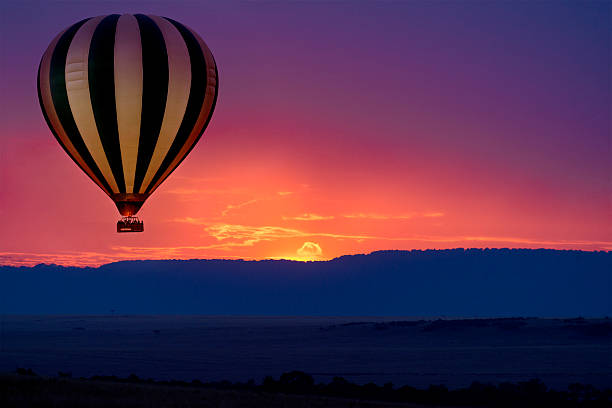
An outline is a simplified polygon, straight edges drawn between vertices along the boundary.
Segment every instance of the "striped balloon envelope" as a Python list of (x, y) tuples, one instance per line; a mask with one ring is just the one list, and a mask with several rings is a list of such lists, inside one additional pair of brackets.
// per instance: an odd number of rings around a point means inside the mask
[(145, 201), (184, 159), (198, 141), (208, 124), (214, 109), (218, 92), (218, 76), (216, 64), (212, 54), (202, 39), (191, 29), (169, 18), (147, 15), (114, 14), (85, 19), (69, 27), (57, 35), (42, 57), (38, 72), (38, 95), (43, 114), (53, 134), (69, 156), (115, 203), (122, 216), (133, 217)]

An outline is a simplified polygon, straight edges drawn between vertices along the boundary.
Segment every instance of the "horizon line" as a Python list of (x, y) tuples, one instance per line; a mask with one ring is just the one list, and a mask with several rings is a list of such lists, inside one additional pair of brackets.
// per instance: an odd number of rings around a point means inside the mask
[[(482, 251), (544, 251), (567, 252), (594, 253), (612, 253), (612, 250), (594, 249), (590, 250), (584, 249), (562, 249), (542, 247), (538, 248), (516, 247), (457, 247), (453, 248), (401, 249), (388, 249), (376, 250), (366, 253), (345, 254), (327, 259), (323, 259), (319, 257), (315, 257), (311, 259), (301, 259), (294, 257), (238, 258), (225, 258), (221, 257), (217, 258), (178, 258), (122, 259), (112, 260), (108, 262), (85, 264), (50, 263), (44, 262), (25, 264), (28, 261), (24, 261), (13, 263), (0, 263), (0, 267), (25, 268), (33, 268), (41, 266), (56, 266), (68, 268), (79, 268), (83, 269), (88, 268), (96, 269), (101, 267), (118, 263), (129, 262), (166, 262), (170, 261), (177, 262), (199, 261), (254, 262), (273, 262), (280, 261), (285, 262), (308, 263), (318, 263), (331, 262), (345, 257), (360, 256), (368, 256), (385, 252), (403, 252), (407, 253), (420, 252)], [(27, 255), (24, 253), (13, 253), (5, 252), (0, 254), (0, 257), (15, 254), (20, 254)], [(56, 254), (62, 256), (71, 256), (71, 254)], [(72, 256), (78, 256), (78, 254), (72, 254)]]

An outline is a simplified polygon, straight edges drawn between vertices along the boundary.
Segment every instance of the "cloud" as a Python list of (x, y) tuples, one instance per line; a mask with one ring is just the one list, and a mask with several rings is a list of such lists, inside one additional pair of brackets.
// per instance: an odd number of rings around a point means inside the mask
[(186, 217), (182, 218), (176, 218), (168, 221), (175, 222), (177, 222), (184, 223), (192, 225), (206, 225), (210, 224), (210, 219), (208, 218), (199, 218), (189, 217)]
[(261, 199), (253, 199), (237, 204), (229, 204), (227, 205), (225, 210), (223, 210), (222, 215), (223, 216), (227, 216), (230, 211), (232, 210), (241, 208), (255, 203), (259, 201), (261, 201)]
[(301, 248), (299, 248), (296, 252), (298, 255), (308, 257), (316, 256), (320, 256), (322, 254), (322, 250), (320, 246), (316, 243), (312, 242), (304, 242), (304, 243)]
[(323, 232), (309, 232), (296, 229), (277, 226), (250, 226), (237, 224), (215, 223), (211, 223), (210, 219), (202, 218), (185, 217), (171, 220), (174, 222), (186, 223), (192, 225), (203, 226), (206, 233), (220, 241), (239, 241), (237, 242), (227, 242), (221, 245), (208, 245), (206, 249), (236, 246), (251, 246), (260, 241), (272, 241), (280, 239), (307, 237), (324, 237), (340, 239), (352, 239), (360, 242), (367, 239), (386, 239), (381, 237), (364, 235), (339, 234)]
[(382, 220), (387, 220), (410, 219), (424, 217), (430, 218), (431, 217), (441, 217), (445, 214), (441, 212), (430, 212), (428, 213), (411, 213), (395, 215), (386, 214), (368, 213), (360, 213), (346, 214), (342, 216), (345, 218), (350, 218)]
[(273, 226), (263, 226), (259, 227), (230, 224), (213, 224), (204, 229), (219, 241), (228, 240), (237, 240), (242, 242), (231, 244), (237, 246), (249, 246), (260, 241), (270, 241), (288, 238), (311, 237), (319, 237), (341, 239), (352, 239), (360, 242), (365, 240), (446, 243), (457, 243), (482, 242), (501, 243), (547, 247), (591, 248), (608, 250), (612, 249), (612, 243), (604, 241), (576, 241), (554, 240), (542, 240), (518, 237), (472, 236), (423, 236), (417, 235), (400, 237), (391, 237), (367, 235), (356, 235), (321, 232), (311, 232), (288, 228)]
[(234, 224), (224, 224), (218, 223), (206, 227), (205, 230), (213, 237), (220, 241), (229, 239), (240, 240), (249, 240), (256, 241), (269, 240), (307, 236), (307, 234), (299, 230), (274, 226), (249, 226)]
[[(228, 204), (223, 212), (222, 211), (222, 216), (227, 216), (230, 211), (242, 208), (249, 205), (262, 201), (267, 200), (272, 200), (278, 197), (274, 196), (272, 196), (274, 197), (258, 198), (253, 199), (237, 204)], [(284, 191), (276, 193), (280, 196), (285, 196), (293, 194), (293, 192)]]
[(189, 176), (177, 175), (173, 175), (172, 179), (177, 180), (185, 180), (189, 182), (197, 183), (199, 184), (207, 182), (214, 182), (225, 181), (226, 179), (222, 177), (197, 177)]
[[(219, 242), (208, 245), (194, 246), (160, 247), (146, 247), (112, 246), (107, 253), (83, 251), (43, 252), (0, 252), (0, 265), (31, 266), (41, 263), (52, 263), (68, 266), (97, 266), (111, 262), (123, 260), (152, 259), (232, 258), (243, 259), (262, 259), (256, 256), (229, 255), (225, 252), (242, 247), (252, 247), (258, 242), (289, 238), (326, 237), (340, 239), (352, 239), (359, 241), (370, 239), (392, 241), (444, 243), (470, 248), (470, 243), (484, 243), (511, 244), (512, 248), (527, 247), (543, 247), (563, 249), (601, 250), (612, 251), (612, 241), (592, 241), (540, 240), (518, 237), (468, 236), (428, 236), (394, 237), (360, 236), (326, 233), (311, 233), (294, 229), (270, 226), (258, 227), (222, 224), (210, 225), (206, 230)], [(311, 250), (317, 252), (318, 244), (308, 241), (298, 250)], [(180, 221), (204, 225), (201, 220), (191, 218)]]
[(506, 237), (484, 236), (451, 236), (449, 237), (416, 237), (411, 240), (418, 240), (430, 242), (452, 243), (459, 242), (488, 242), (505, 243), (529, 245), (557, 248), (561, 247), (580, 248), (596, 247), (593, 249), (612, 250), (612, 242), (601, 241), (565, 240), (542, 240), (519, 237)]
[(205, 231), (220, 241), (225, 240), (236, 240), (240, 241), (244, 244), (249, 243), (255, 243), (261, 241), (271, 241), (279, 239), (305, 237), (325, 237), (343, 239), (353, 239), (359, 241), (366, 239), (375, 239), (379, 237), (360, 235), (350, 235), (319, 232), (309, 232), (296, 229), (274, 226), (248, 226), (236, 224), (229, 224), (215, 223), (206, 227)]
[(240, 188), (210, 188), (199, 186), (193, 187), (179, 187), (161, 191), (160, 193), (171, 197), (175, 200), (183, 202), (190, 202), (211, 201), (211, 197), (219, 197), (214, 199), (218, 201), (223, 199), (232, 200), (236, 199), (231, 197), (241, 196), (245, 196), (245, 194), (249, 194), (249, 192)]
[(192, 188), (174, 188), (176, 189), (167, 190), (166, 189), (165, 194), (184, 195), (193, 195), (200, 194), (205, 192), (205, 190), (198, 189)]
[(107, 263), (120, 260), (129, 259), (119, 254), (113, 254), (113, 255), (101, 253), (84, 251), (80, 252), (62, 252), (50, 253), (46, 252), (38, 253), (14, 252), (4, 252), (0, 253), (0, 265), (25, 266), (33, 266), (42, 263), (55, 264), (67, 266), (98, 266)]
[(333, 216), (325, 216), (309, 213), (304, 213), (304, 214), (292, 217), (284, 216), (281, 218), (284, 220), (292, 220), (307, 221), (328, 220), (336, 218)]
[(246, 190), (237, 188), (228, 189), (208, 188), (186, 188), (180, 187), (172, 189), (163, 191), (163, 194), (169, 194), (181, 196), (190, 196), (213, 195), (234, 195), (245, 194), (248, 192)]
[(347, 214), (343, 215), (344, 218), (348, 218), (371, 219), (381, 220), (396, 219), (409, 219), (414, 218), (415, 214), (393, 215), (389, 215), (370, 213), (356, 213), (352, 214)]
[[(210, 236), (214, 237), (219, 241), (232, 240), (240, 242), (228, 242), (224, 245), (235, 246), (250, 246), (261, 241), (270, 241), (289, 238), (298, 238), (319, 237), (341, 239), (351, 239), (359, 242), (367, 240), (446, 243), (458, 243), (480, 242), (503, 243), (549, 247), (561, 247), (588, 248), (606, 250), (612, 249), (612, 243), (605, 241), (589, 241), (542, 240), (520, 237), (472, 236), (429, 236), (419, 235), (391, 237), (387, 236), (365, 235), (358, 235), (324, 232), (312, 232), (277, 226), (248, 226), (236, 224), (210, 223), (203, 219), (186, 217), (174, 221), (206, 226), (205, 230)], [(209, 246), (206, 248), (214, 248), (219, 246)]]

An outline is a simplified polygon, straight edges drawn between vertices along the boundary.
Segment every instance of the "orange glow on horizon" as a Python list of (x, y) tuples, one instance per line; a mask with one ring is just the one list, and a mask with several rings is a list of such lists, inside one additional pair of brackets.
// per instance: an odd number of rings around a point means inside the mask
[[(328, 260), (346, 254), (368, 253), (376, 250), (472, 247), (548, 248), (592, 250), (612, 250), (612, 244), (597, 219), (602, 213), (576, 215), (572, 206), (549, 206), (557, 192), (539, 193), (537, 202), (527, 198), (537, 193), (530, 185), (513, 187), (511, 182), (504, 201), (472, 188), (469, 184), (462, 188), (471, 190), (471, 198), (463, 194), (450, 193), (431, 184), (414, 181), (399, 182), (393, 175), (384, 182), (359, 178), (338, 180), (324, 176), (332, 169), (313, 169), (306, 163), (295, 162), (292, 166), (266, 161), (256, 164), (243, 156), (241, 168), (214, 158), (214, 154), (203, 147), (194, 152), (209, 157), (209, 161), (187, 160), (145, 204), (138, 217), (146, 223), (145, 233), (120, 235), (115, 232), (116, 210), (113, 203), (67, 160), (61, 160), (63, 152), (56, 149), (40, 151), (37, 163), (47, 169), (43, 178), (35, 167), (22, 169), (31, 173), (32, 188), (21, 191), (18, 203), (40, 204), (39, 196), (46, 196), (45, 204), (26, 219), (6, 218), (0, 264), (27, 265), (46, 263), (80, 266), (94, 266), (119, 260), (216, 258), (231, 259), (286, 259), (300, 261)], [(60, 194), (48, 194), (55, 179), (65, 179), (66, 190)], [(457, 169), (449, 169), (446, 176), (452, 178)], [(78, 187), (81, 192), (76, 196), (70, 189)], [(29, 149), (28, 145), (16, 143), (20, 149)], [(84, 209), (75, 213), (74, 205)], [(252, 169), (245, 173), (242, 167)]]
[(426, 2), (359, 2), (348, 9), (344, 3), (290, 3), (280, 8), (273, 4), (218, 3), (153, 4), (152, 14), (172, 15), (201, 34), (214, 53), (219, 72), (219, 95), (214, 115), (201, 140), (181, 164), (146, 201), (137, 216), (146, 224), (143, 234), (117, 234), (118, 211), (113, 202), (73, 163), (54, 139), (39, 108), (35, 79), (42, 52), (59, 30), (87, 16), (114, 13), (115, 3), (85, 2), (78, 7), (59, 7), (43, 2), (36, 3), (45, 17), (34, 22), (28, 2), (10, 2), (2, 25), (8, 38), (3, 66), (2, 127), (0, 131), (0, 265), (34, 265), (42, 262), (91, 267), (114, 261), (144, 259), (262, 259), (323, 260), (386, 249), (507, 248), (542, 248), (611, 251), (612, 245), (610, 122), (610, 72), (608, 5), (507, 3), (501, 2), (430, 4)]

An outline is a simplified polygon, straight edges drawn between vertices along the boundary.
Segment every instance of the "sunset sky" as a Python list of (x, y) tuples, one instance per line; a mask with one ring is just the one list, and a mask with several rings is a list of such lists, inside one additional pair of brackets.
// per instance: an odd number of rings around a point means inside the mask
[[(198, 2), (72, 2), (40, 2), (7, 0), (0, 5), (1, 62), (0, 89), (0, 264), (31, 265), (43, 262), (70, 265), (95, 265), (123, 259), (216, 258), (325, 260), (342, 255), (388, 249), (495, 247), (612, 250), (610, 116), (611, 109), (610, 2), (409, 1), (405, 2), (226, 2), (203, 5)], [(51, 134), (39, 109), (35, 77), (41, 56), (55, 35), (78, 20), (100, 14), (137, 12), (172, 17), (198, 32), (213, 52), (219, 69), (219, 97), (213, 118), (201, 141), (177, 170), (151, 196), (138, 215), (146, 222), (143, 234), (117, 234), (115, 223), (120, 217), (114, 204), (67, 156)]]

